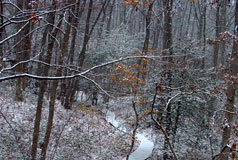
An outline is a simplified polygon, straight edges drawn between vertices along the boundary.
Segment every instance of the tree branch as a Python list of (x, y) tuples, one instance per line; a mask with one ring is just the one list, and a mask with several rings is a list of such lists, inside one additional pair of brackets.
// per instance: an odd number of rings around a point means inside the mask
[(178, 160), (178, 158), (170, 141), (167, 133), (163, 127), (161, 123), (160, 123), (155, 119), (153, 115), (154, 107), (155, 102), (158, 90), (157, 84), (156, 86), (156, 90), (154, 95), (152, 104), (151, 109), (151, 118), (155, 123), (157, 127), (157, 128), (161, 130), (165, 137), (165, 139), (169, 145), (170, 149), (171, 150), (173, 155), (176, 160)]

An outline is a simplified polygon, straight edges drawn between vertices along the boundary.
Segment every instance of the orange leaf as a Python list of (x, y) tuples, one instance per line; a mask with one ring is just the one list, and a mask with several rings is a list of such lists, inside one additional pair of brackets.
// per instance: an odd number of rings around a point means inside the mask
[(36, 15), (35, 13), (31, 13), (30, 16), (31, 19), (29, 20), (32, 22), (36, 22), (40, 20), (41, 19), (37, 16)]

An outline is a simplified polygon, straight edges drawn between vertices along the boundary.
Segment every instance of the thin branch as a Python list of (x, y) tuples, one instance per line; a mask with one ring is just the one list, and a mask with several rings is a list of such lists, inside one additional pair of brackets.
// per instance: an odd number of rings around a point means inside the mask
[(126, 158), (126, 160), (128, 160), (131, 153), (134, 147), (134, 145), (136, 138), (136, 133), (138, 126), (138, 116), (139, 118), (136, 108), (136, 104), (133, 100), (132, 102), (132, 106), (135, 114), (136, 121), (135, 124), (135, 128), (133, 130), (132, 138), (131, 142), (131, 146)]
[(165, 139), (169, 145), (170, 149), (171, 150), (173, 155), (176, 160), (178, 160), (178, 158), (170, 141), (167, 133), (163, 127), (161, 123), (160, 123), (154, 118), (153, 114), (155, 102), (158, 90), (158, 88), (156, 85), (156, 90), (154, 95), (152, 104), (151, 109), (151, 118), (155, 123), (157, 127), (157, 128), (161, 130), (165, 137)]
[(222, 154), (224, 154), (222, 153), (229, 149), (233, 149), (228, 145), (226, 145), (222, 148), (221, 152), (214, 156), (213, 156), (212, 160), (214, 160)]
[(164, 117), (170, 103), (173, 99), (182, 94), (182, 92), (180, 92), (174, 95), (174, 96), (170, 98), (166, 104), (166, 106), (162, 113), (161, 120), (159, 121), (161, 121), (163, 117)]
[(14, 34), (13, 34), (6, 38), (1, 41), (0, 40), (0, 45), (4, 43), (6, 41), (18, 35), (30, 22), (29, 21), (24, 25)]
[[(47, 76), (39, 76), (31, 74), (25, 73), (13, 75), (8, 76), (0, 78), (0, 82), (8, 80), (13, 79), (19, 78), (26, 77), (34, 79), (43, 80), (57, 80), (66, 79), (70, 79), (78, 77), (82, 77), (82, 75), (84, 75), (96, 69), (113, 64), (119, 62), (132, 59), (141, 58), (151, 59), (155, 58), (168, 57), (166, 56), (130, 56), (122, 58), (121, 58), (104, 63), (97, 65), (86, 70), (81, 72), (81, 73), (76, 74), (68, 76), (51, 77)], [(31, 60), (27, 60), (28, 62)]]
[[(106, 0), (105, 0), (102, 7), (97, 16), (96, 20), (94, 22), (94, 24), (93, 24), (89, 33), (89, 36), (90, 38), (96, 25), (100, 17), (103, 10), (104, 10), (104, 6), (106, 9), (107, 5), (105, 4), (110, 1)], [(106, 5), (106, 6), (105, 6), (105, 5)]]
[(70, 123), (71, 117), (74, 117), (72, 116), (73, 115), (69, 116), (67, 120), (63, 126), (61, 131), (60, 131), (59, 135), (56, 139), (56, 141), (52, 152), (53, 152), (50, 156), (50, 158), (48, 159), (53, 160), (56, 153), (59, 145), (60, 139), (64, 131), (66, 126)]
[(0, 70), (0, 74), (3, 72), (14, 69), (15, 68), (19, 65), (22, 64), (27, 63), (35, 60), (32, 60), (40, 55), (38, 54), (31, 59), (23, 61), (21, 61), (12, 66), (7, 68), (2, 68), (4, 69)]
[(215, 111), (212, 117), (212, 125), (213, 127), (215, 123), (215, 119), (217, 112), (226, 112), (232, 114), (238, 115), (238, 113), (229, 111), (224, 109), (220, 109), (220, 110)]
[(0, 112), (1, 116), (2, 116), (9, 126), (9, 129), (10, 127), (14, 135), (14, 137), (17, 143), (17, 145), (19, 148), (22, 155), (24, 155), (25, 151), (24, 153), (24, 148), (23, 147), (25, 146), (20, 145), (21, 143), (19, 137), (20, 139), (20, 137), (16, 135), (16, 132), (14, 128), (11, 124), (7, 119), (6, 117), (2, 112), (1, 110)]
[(11, 50), (15, 49), (15, 47), (21, 43), (26, 37), (31, 35), (32, 34), (36, 31), (48, 25), (49, 24), (44, 24), (46, 25), (42, 25), (40, 26), (35, 28), (28, 33), (29, 34), (24, 35), (24, 37), (20, 38), (22, 39), (17, 42), (12, 46), (11, 45), (11, 49), (8, 51), (11, 52)]
[(11, 5), (20, 11), (22, 12), (24, 11), (15, 4), (10, 1), (7, 2), (2, 2), (4, 5), (9, 4)]
[(104, 93), (111, 98), (116, 98), (112, 96), (99, 85), (98, 83), (91, 79), (83, 75), (81, 75), (81, 77), (87, 80), (92, 82), (96, 87)]
[[(18, 20), (20, 21), (12, 20), (18, 17), (14, 16), (12, 18), (8, 18), (8, 20), (1, 25), (0, 28), (4, 27), (11, 24), (12, 23), (16, 23), (14, 24), (20, 23), (29, 22), (36, 17), (40, 17), (47, 14), (54, 12), (59, 12), (66, 9), (71, 7), (77, 4), (78, 3), (80, 2), (77, 2), (66, 6), (59, 9), (51, 10), (42, 12), (41, 14), (37, 14), (35, 17), (31, 17), (24, 20)], [(29, 14), (33, 12), (30, 10), (28, 11), (30, 12), (25, 12), (23, 13), (27, 13)]]

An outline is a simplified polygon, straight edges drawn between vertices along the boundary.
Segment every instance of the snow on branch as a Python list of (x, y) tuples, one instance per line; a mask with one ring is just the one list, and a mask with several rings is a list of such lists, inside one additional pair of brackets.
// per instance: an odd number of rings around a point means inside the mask
[(13, 34), (6, 38), (1, 41), (0, 40), (0, 45), (4, 43), (6, 41), (18, 35), (30, 22), (29, 21), (21, 27), (15, 34)]
[[(13, 79), (19, 78), (26, 77), (34, 79), (43, 80), (57, 80), (66, 79), (70, 79), (78, 77), (84, 77), (82, 76), (96, 69), (113, 64), (119, 62), (128, 60), (133, 59), (143, 58), (148, 59), (160, 58), (160, 59), (164, 57), (170, 57), (168, 56), (127, 56), (129, 57), (125, 57), (114, 60), (104, 63), (94, 66), (88, 69), (77, 74), (66, 76), (61, 76), (57, 77), (51, 76), (53, 77), (47, 76), (39, 76), (27, 73), (18, 74), (2, 77), (0, 78), (0, 82), (8, 80)], [(11, 69), (15, 68), (17, 65), (28, 62), (32, 61), (36, 61), (32, 59), (29, 60), (25, 60), (27, 61), (20, 62), (11, 67)], [(9, 70), (10, 68), (6, 69), (4, 70)], [(38, 61), (41, 63), (44, 63), (42, 62)], [(59, 67), (63, 67), (65, 66), (61, 66)], [(161, 62), (163, 62), (162, 60)]]

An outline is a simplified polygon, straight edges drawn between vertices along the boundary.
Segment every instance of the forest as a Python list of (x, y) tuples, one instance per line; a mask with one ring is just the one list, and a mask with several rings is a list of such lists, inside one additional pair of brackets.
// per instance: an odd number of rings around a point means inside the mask
[(237, 108), (238, 68), (238, 0), (0, 0), (0, 160), (128, 160), (233, 160), (238, 159), (238, 112)]

